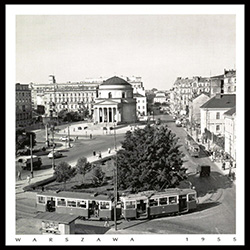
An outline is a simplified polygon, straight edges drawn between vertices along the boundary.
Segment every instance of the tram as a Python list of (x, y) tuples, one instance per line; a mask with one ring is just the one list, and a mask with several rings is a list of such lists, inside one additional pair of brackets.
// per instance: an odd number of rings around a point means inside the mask
[(176, 188), (174, 189), (167, 189), (162, 192), (157, 192), (151, 191), (141, 192), (137, 194), (131, 194), (127, 196), (121, 197), (121, 216), (125, 219), (142, 219), (153, 218), (158, 216), (162, 216), (170, 214), (174, 214), (183, 213), (196, 209), (197, 205), (197, 194), (195, 190), (191, 189), (180, 189)]
[[(195, 190), (191, 189), (185, 189), (171, 188), (161, 192), (151, 191), (146, 191), (135, 194), (121, 195), (117, 203), (116, 210), (116, 219), (145, 219), (174, 214), (185, 213), (197, 208), (197, 194)], [(107, 195), (64, 191), (56, 192), (50, 192), (45, 191), (37, 193), (36, 205), (37, 211), (42, 212), (48, 211), (53, 212), (78, 215), (81, 219), (105, 219), (114, 220), (114, 202), (112, 198)]]
[(48, 192), (46, 191), (44, 192), (37, 193), (37, 197), (36, 204), (37, 211), (44, 212), (46, 211), (53, 212), (78, 215), (81, 219), (89, 219), (94, 218), (101, 219), (108, 218), (111, 220), (113, 217), (113, 206), (111, 198), (106, 195), (100, 195), (88, 193), (72, 192), (67, 191), (53, 192)]

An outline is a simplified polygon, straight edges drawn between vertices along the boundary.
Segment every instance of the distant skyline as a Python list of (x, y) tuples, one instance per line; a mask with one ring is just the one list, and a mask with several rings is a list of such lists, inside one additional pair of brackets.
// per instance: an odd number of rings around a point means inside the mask
[(207, 76), (223, 74), (224, 69), (232, 69), (236, 67), (236, 20), (235, 15), (16, 15), (16, 82), (23, 84), (32, 82), (37, 83), (48, 83), (48, 75), (54, 74), (57, 82), (81, 81), (87, 78), (93, 78), (119, 76), (141, 76), (145, 89), (156, 88), (160, 90), (171, 88), (177, 77)]

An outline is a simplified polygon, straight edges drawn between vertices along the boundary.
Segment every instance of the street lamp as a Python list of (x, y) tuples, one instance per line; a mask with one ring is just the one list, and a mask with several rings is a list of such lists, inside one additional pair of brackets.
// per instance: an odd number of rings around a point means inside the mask
[[(34, 176), (33, 171), (33, 160), (32, 147), (33, 147), (32, 144), (32, 134), (30, 134), (30, 152), (31, 160), (30, 158), (31, 163), (30, 166), (31, 164), (31, 169), (30, 174), (31, 172), (31, 178), (35, 177)], [(27, 135), (27, 133), (23, 133), (23, 135)]]

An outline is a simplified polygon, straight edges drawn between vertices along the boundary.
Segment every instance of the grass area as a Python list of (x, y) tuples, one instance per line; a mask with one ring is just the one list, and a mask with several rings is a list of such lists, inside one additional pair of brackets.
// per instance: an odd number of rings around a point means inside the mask
[(63, 190), (67, 191), (84, 192), (88, 192), (92, 193), (96, 192), (101, 193), (112, 194), (113, 192), (113, 175), (114, 165), (113, 160), (109, 160), (102, 164), (100, 163), (94, 165), (99, 166), (100, 166), (102, 171), (104, 172), (105, 176), (104, 180), (101, 185), (94, 185), (92, 181), (93, 177), (93, 169), (88, 173), (84, 176), (79, 174), (75, 175), (72, 179), (66, 182), (66, 184), (54, 181), (44, 186), (45, 191), (46, 190)]

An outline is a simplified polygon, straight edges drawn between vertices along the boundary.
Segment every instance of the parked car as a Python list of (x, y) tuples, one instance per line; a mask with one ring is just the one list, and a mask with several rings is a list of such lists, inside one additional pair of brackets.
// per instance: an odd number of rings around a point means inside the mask
[[(16, 164), (17, 164), (24, 169), (30, 170), (31, 168), (31, 155), (27, 156), (20, 156), (16, 158)], [(40, 168), (42, 164), (41, 158), (35, 155), (32, 155), (32, 161), (34, 170), (35, 169), (40, 169)]]
[[(54, 158), (58, 158), (62, 156), (62, 155), (63, 154), (58, 151), (54, 151)], [(51, 159), (53, 158), (53, 151), (52, 151), (48, 154), (48, 158)]]
[[(64, 141), (68, 141), (68, 136), (63, 136), (59, 138), (59, 140)], [(73, 141), (72, 137), (71, 139), (70, 137), (70, 141)]]
[(175, 123), (177, 127), (181, 127), (182, 125), (181, 121), (178, 119), (177, 119)]
[(156, 125), (160, 125), (161, 124), (161, 120), (162, 119), (158, 118), (155, 123)]

